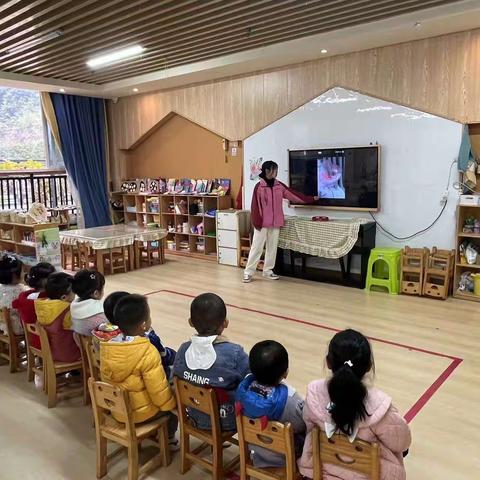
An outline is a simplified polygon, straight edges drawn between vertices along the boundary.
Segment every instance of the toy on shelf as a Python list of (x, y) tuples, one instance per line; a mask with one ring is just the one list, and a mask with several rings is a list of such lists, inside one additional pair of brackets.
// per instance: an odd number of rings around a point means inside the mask
[(465, 265), (476, 265), (480, 264), (480, 257), (479, 253), (480, 247), (471, 241), (466, 240), (460, 244), (459, 247), (460, 264)]
[(402, 294), (417, 295), (422, 295), (423, 291), (423, 285), (425, 268), (427, 263), (430, 252), (428, 248), (411, 248), (407, 246), (403, 249), (401, 256), (401, 283), (400, 285)]
[(441, 250), (433, 247), (432, 251), (428, 258), (427, 266), (425, 272), (425, 276), (423, 288), (423, 295), (437, 298), (446, 299), (448, 296), (453, 285), (452, 281), (455, 259), (455, 250)]

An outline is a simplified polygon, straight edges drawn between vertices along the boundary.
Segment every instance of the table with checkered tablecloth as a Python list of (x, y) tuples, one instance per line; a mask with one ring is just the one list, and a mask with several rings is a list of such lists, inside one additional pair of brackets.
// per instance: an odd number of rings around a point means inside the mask
[(360, 218), (352, 219), (330, 220), (325, 222), (317, 221), (312, 221), (310, 217), (286, 217), (285, 222), (285, 226), (280, 231), (279, 243), (278, 246), (283, 249), (295, 251), (301, 253), (325, 258), (336, 259), (347, 255), (357, 242), (360, 225), (370, 221)]

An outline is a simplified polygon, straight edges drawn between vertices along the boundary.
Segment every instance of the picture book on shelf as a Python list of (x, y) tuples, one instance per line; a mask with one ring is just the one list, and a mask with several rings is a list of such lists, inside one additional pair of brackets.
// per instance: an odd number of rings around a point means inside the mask
[(176, 181), (176, 179), (172, 178), (170, 180), (169, 178), (166, 187), (166, 193), (174, 193), (175, 189)]
[(164, 194), (167, 190), (167, 184), (165, 179), (161, 178), (159, 180), (159, 192), (157, 193)]
[(174, 193), (178, 194), (182, 192), (183, 188), (183, 184), (182, 180), (177, 180), (175, 184), (174, 191)]

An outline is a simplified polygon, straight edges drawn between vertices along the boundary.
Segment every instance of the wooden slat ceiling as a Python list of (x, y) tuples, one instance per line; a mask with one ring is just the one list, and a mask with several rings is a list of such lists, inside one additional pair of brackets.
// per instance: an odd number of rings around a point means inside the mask
[[(152, 72), (311, 35), (378, 20), (427, 8), (457, 2), (450, 0), (311, 0), (307, 1), (299, 0), (205, 0), (201, 1), (183, 0), (150, 1), (146, 0), (40, 0), (32, 1), (12, 0), (0, 3), (0, 70), (17, 73), (96, 84), (103, 84)], [(96, 55), (140, 43), (146, 49), (142, 56), (93, 71), (86, 64), (87, 60)], [(46, 41), (44, 37), (53, 31), (61, 31), (61, 36)]]

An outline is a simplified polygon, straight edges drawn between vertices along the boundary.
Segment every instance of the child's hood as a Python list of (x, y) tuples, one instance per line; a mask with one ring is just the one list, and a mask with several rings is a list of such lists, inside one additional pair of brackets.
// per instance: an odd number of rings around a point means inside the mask
[(147, 361), (151, 355), (159, 355), (154, 347), (152, 352), (152, 346), (149, 340), (144, 337), (128, 337), (128, 341), (118, 341), (114, 338), (108, 342), (103, 342), (100, 344), (101, 366), (102, 375), (103, 379), (118, 383), (122, 382), (132, 374), (140, 362)]
[[(328, 390), (327, 380), (317, 380), (309, 384), (307, 388), (307, 397), (306, 402), (308, 405), (309, 420), (316, 424), (325, 423), (334, 423), (327, 409), (330, 402)], [(359, 428), (369, 427), (379, 422), (385, 415), (391, 406), (392, 400), (387, 394), (375, 388), (369, 388), (366, 403), (366, 409), (368, 416), (360, 423)]]
[(104, 313), (103, 301), (99, 300), (91, 299), (80, 301), (77, 296), (71, 305), (71, 311), (73, 319), (85, 319), (99, 314)]
[[(70, 304), (62, 300), (42, 299), (38, 299), (34, 301), (35, 311), (37, 318), (38, 322), (43, 325), (49, 325), (53, 323), (64, 311), (70, 308)], [(70, 312), (68, 311), (65, 316), (64, 323), (64, 328), (70, 328), (71, 322)]]

